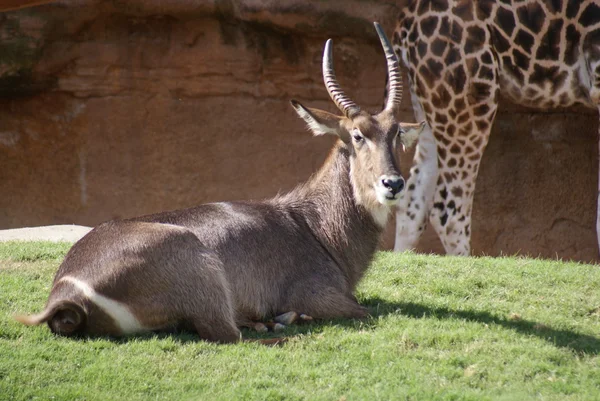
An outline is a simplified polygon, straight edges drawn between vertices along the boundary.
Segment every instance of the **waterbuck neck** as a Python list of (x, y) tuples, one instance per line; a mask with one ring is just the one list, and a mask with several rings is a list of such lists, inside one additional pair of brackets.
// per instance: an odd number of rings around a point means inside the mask
[(292, 211), (297, 210), (296, 216), (301, 216), (305, 220), (314, 236), (328, 252), (348, 277), (353, 288), (359, 280), (370, 263), (376, 250), (383, 227), (375, 221), (373, 214), (357, 201), (351, 181), (350, 174), (351, 164), (349, 151), (342, 141), (338, 141), (333, 148), (323, 166), (305, 183), (285, 195), (276, 199), (277, 203), (283, 204)]

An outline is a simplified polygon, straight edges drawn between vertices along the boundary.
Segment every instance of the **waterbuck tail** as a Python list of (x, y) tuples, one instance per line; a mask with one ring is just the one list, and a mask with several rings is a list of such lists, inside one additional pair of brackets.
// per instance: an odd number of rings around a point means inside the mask
[(15, 320), (29, 326), (42, 324), (46, 321), (52, 332), (59, 335), (69, 336), (74, 335), (82, 331), (85, 326), (87, 315), (83, 308), (79, 305), (71, 301), (63, 300), (48, 306), (42, 313), (28, 316), (20, 315), (14, 316)]

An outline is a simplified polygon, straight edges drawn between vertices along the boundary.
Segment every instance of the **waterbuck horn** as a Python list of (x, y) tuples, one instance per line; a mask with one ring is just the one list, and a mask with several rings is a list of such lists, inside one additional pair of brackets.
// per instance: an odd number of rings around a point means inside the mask
[(345, 116), (351, 119), (359, 113), (360, 109), (343, 91), (338, 83), (333, 67), (332, 44), (332, 40), (328, 39), (325, 46), (323, 57), (323, 66), (322, 64), (324, 83), (331, 98), (339, 109), (343, 112)]
[(388, 38), (380, 25), (376, 22), (373, 22), (379, 37), (386, 57), (388, 68), (388, 73), (389, 91), (388, 98), (385, 108), (385, 110), (393, 111), (401, 104), (403, 88), (402, 83), (402, 78), (398, 59)]

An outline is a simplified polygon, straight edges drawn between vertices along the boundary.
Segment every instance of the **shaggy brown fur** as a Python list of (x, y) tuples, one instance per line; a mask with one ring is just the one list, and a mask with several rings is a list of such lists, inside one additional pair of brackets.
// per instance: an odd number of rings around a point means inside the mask
[(339, 138), (322, 168), (307, 182), (285, 195), (263, 201), (223, 202), (103, 224), (94, 229), (72, 247), (57, 273), (45, 311), (35, 316), (17, 318), (25, 324), (37, 324), (47, 321), (54, 332), (66, 335), (77, 334), (121, 335), (147, 330), (165, 329), (183, 324), (196, 330), (203, 339), (232, 343), (240, 338), (239, 328), (278, 314), (291, 311), (317, 318), (364, 318), (368, 311), (357, 303), (353, 291), (372, 259), (386, 218), (404, 184), (397, 167), (395, 145), (420, 133), (424, 124), (399, 124), (394, 117), (397, 104), (394, 100), (380, 113), (373, 116), (362, 111), (342, 93), (334, 79), (329, 42), (325, 57), (326, 84), (334, 100), (347, 115), (347, 105), (352, 107), (352, 117), (340, 117), (291, 102), (294, 108), (316, 134), (336, 134)]

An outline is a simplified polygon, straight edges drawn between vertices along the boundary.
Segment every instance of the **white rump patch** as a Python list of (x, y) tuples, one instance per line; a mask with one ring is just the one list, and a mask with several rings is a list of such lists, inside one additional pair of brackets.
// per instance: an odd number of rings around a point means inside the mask
[(71, 283), (81, 291), (89, 300), (93, 302), (115, 321), (116, 325), (120, 328), (122, 334), (130, 334), (148, 331), (148, 329), (142, 326), (127, 306), (120, 302), (111, 299), (99, 294), (90, 286), (86, 283), (73, 277), (67, 276), (62, 278), (59, 282), (65, 281)]

